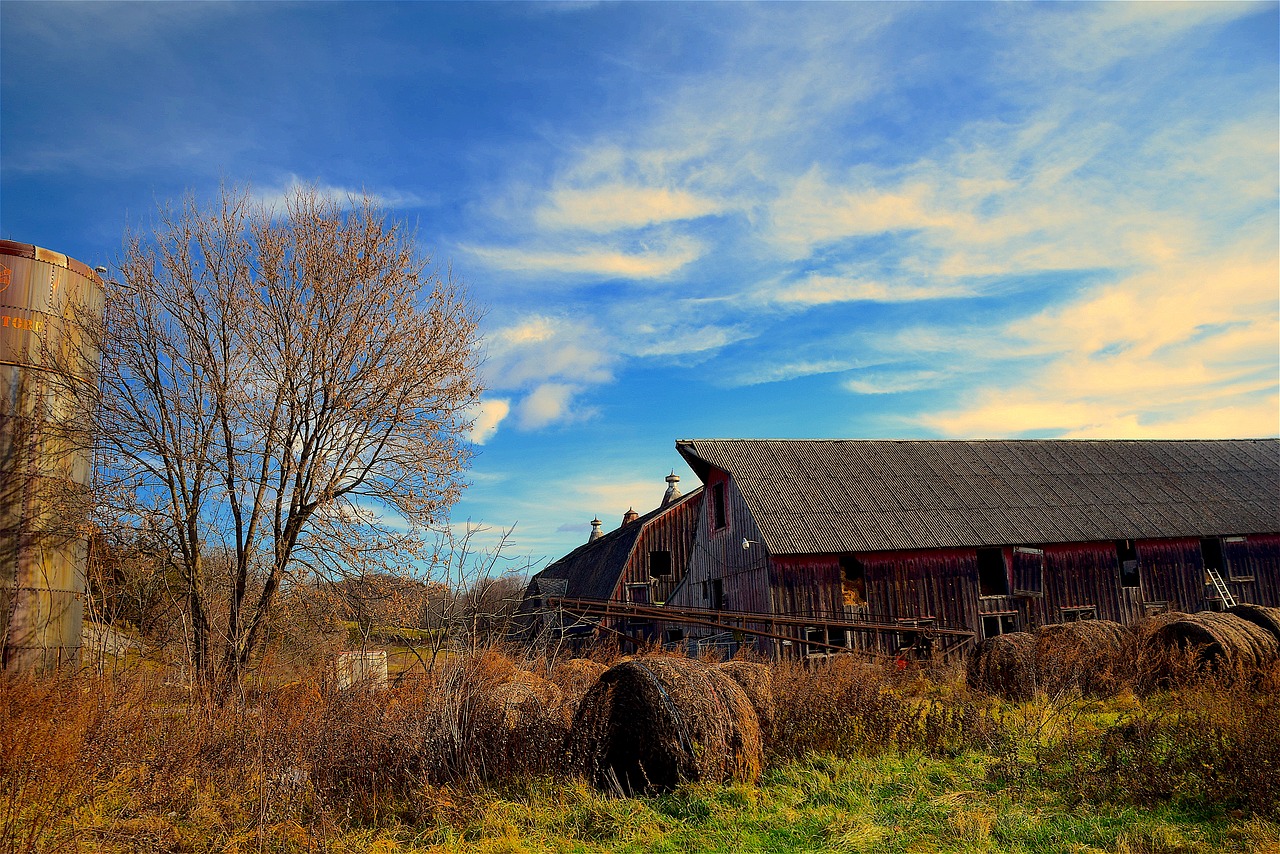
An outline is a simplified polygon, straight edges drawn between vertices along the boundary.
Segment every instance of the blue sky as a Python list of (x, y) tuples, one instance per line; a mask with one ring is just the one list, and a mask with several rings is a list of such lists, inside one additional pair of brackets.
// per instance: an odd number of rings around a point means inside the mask
[(486, 392), (474, 435), (479, 452), (454, 522), (514, 529), (510, 554), (552, 560), (584, 540), (594, 514), (615, 528), (627, 507), (654, 508), (672, 468), (693, 486), (673, 443), (687, 437), (1250, 437), (1280, 433), (1279, 6), (1269, 4), (983, 4), (27, 3), (0, 4), (0, 236), (62, 251), (94, 266), (115, 260), (126, 225), (145, 227), (157, 200), (214, 193), (221, 180), (245, 184), (266, 200), (303, 181), (341, 193), (365, 188), (418, 227), (419, 242), (467, 283), (484, 310)]

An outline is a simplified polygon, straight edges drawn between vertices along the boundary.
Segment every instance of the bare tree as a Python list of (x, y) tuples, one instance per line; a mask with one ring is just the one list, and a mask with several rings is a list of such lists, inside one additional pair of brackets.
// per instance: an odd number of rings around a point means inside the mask
[(281, 212), (258, 206), (244, 193), (224, 189), (210, 210), (187, 198), (177, 209), (162, 209), (152, 239), (130, 234), (120, 266), (122, 281), (111, 284), (100, 343), (103, 358), (100, 415), (101, 467), (113, 493), (131, 496), (128, 505), (113, 508), (117, 518), (162, 530), (184, 581), (191, 666), (200, 683), (224, 690), (237, 684), (264, 638), (266, 621), (282, 584), (317, 577), (393, 570), (426, 555), (423, 533), (457, 498), (468, 457), (469, 412), (477, 397), (476, 312), (451, 276), (427, 268), (401, 223), (389, 222), (371, 198), (352, 199), (350, 209), (310, 188), (290, 193)]

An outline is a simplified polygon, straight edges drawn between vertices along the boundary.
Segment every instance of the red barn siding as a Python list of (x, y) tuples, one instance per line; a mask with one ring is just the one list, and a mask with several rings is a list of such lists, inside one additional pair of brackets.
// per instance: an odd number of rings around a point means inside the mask
[(1208, 606), (1203, 563), (1198, 539), (1190, 538), (1146, 540), (1136, 542), (1141, 580), (1143, 602), (1167, 602), (1170, 609), (1192, 612), (1202, 610)]
[[(634, 546), (611, 597), (615, 601), (626, 601), (628, 584), (648, 584), (651, 604), (665, 602), (682, 580), (690, 561), (701, 508), (703, 494), (701, 493), (646, 523)], [(671, 555), (671, 576), (654, 578), (648, 572), (651, 551), (669, 551)]]

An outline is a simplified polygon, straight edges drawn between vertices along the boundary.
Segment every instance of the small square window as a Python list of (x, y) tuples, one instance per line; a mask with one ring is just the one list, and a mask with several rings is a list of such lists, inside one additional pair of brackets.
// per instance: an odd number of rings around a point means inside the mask
[(1097, 619), (1097, 610), (1095, 606), (1081, 606), (1061, 609), (1061, 620), (1063, 623), (1074, 622)]
[(988, 638), (1018, 631), (1018, 619), (1016, 611), (996, 614), (982, 615), (982, 623), (983, 637)]
[(672, 558), (670, 550), (655, 550), (649, 552), (649, 575), (654, 578), (670, 577), (672, 573)]

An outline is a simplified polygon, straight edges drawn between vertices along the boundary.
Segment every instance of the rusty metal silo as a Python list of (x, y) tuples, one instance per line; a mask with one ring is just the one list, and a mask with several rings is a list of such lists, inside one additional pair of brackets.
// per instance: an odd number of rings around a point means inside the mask
[(86, 327), (101, 318), (104, 294), (102, 281), (89, 267), (64, 255), (27, 244), (0, 240), (0, 635), (5, 669), (41, 670), (75, 662), (79, 652), (88, 543), (87, 517), (91, 463), (89, 404), (99, 358)]

